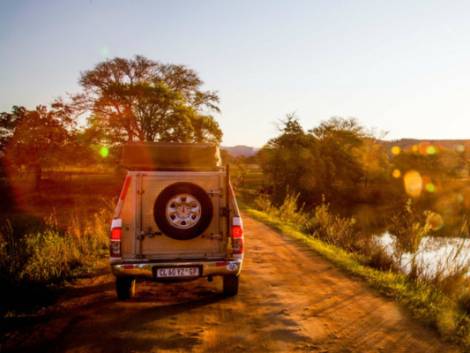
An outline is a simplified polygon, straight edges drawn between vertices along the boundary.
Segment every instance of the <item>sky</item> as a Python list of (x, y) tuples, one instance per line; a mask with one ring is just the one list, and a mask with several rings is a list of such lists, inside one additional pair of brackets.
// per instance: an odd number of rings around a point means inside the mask
[(169, 0), (165, 1), (83, 0), (42, 1), (4, 0), (0, 2), (0, 111), (9, 111), (13, 105), (35, 106), (50, 103), (54, 98), (79, 91), (79, 74), (107, 58), (132, 56), (138, 54), (166, 63), (184, 64), (196, 71), (204, 82), (204, 89), (218, 91), (222, 113), (215, 116), (224, 131), (223, 145), (243, 144), (258, 147), (277, 134), (280, 120), (290, 113), (295, 113), (305, 128), (310, 129), (332, 116), (355, 117), (364, 126), (377, 134), (387, 133), (386, 138), (457, 139), (470, 137), (470, 1), (317, 1), (307, 0), (275, 1), (247, 1)]

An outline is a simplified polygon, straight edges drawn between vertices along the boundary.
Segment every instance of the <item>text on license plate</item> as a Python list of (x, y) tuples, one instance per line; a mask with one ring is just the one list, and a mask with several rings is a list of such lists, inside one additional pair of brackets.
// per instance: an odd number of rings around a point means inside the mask
[(176, 267), (172, 268), (157, 268), (156, 273), (156, 277), (160, 278), (181, 277), (192, 277), (199, 276), (199, 268), (197, 267)]

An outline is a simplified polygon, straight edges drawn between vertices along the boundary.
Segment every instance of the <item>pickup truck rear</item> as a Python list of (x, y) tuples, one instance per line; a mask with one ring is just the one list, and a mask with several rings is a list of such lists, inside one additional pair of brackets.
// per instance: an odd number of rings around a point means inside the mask
[(128, 169), (114, 214), (111, 227), (110, 252), (110, 260), (112, 271), (116, 278), (116, 291), (119, 299), (128, 299), (134, 295), (136, 279), (141, 278), (164, 282), (191, 280), (203, 277), (211, 279), (215, 276), (223, 276), (223, 293), (229, 297), (238, 294), (239, 277), (243, 261), (243, 226), (233, 189), (231, 185), (228, 167), (222, 168), (217, 146), (205, 144), (177, 144), (145, 143), (124, 146), (123, 163)]

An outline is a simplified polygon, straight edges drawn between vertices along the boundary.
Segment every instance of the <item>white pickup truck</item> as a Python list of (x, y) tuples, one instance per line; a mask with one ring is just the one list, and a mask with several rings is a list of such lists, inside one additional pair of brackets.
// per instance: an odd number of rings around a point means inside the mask
[(151, 143), (136, 143), (123, 146), (123, 166), (128, 169), (115, 211), (111, 226), (110, 249), (110, 260), (112, 271), (116, 278), (116, 290), (118, 298), (124, 300), (134, 296), (136, 278), (143, 278), (162, 282), (188, 280), (206, 277), (210, 280), (215, 276), (223, 276), (223, 293), (227, 296), (233, 296), (238, 293), (239, 277), (242, 266), (244, 249), (243, 226), (233, 189), (230, 183), (228, 167), (222, 168), (218, 147), (209, 144)]

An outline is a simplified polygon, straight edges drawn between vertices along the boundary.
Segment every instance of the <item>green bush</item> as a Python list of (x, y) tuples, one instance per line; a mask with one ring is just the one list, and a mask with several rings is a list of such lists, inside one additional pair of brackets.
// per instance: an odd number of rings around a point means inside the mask
[(279, 207), (273, 206), (267, 195), (261, 195), (256, 198), (254, 202), (257, 208), (274, 216), (285, 222), (290, 223), (304, 225), (306, 224), (308, 219), (308, 215), (303, 212), (303, 207), (298, 207), (298, 194), (287, 194), (287, 196)]
[(31, 234), (25, 237), (24, 242), (25, 247), (23, 256), (26, 257), (25, 265), (19, 274), (19, 279), (27, 281), (44, 283), (51, 282), (56, 282), (69, 276), (73, 268), (77, 267), (80, 263), (80, 250), (75, 246), (74, 239), (68, 235), (62, 236), (54, 231), (47, 231), (43, 233)]
[[(371, 237), (362, 237), (356, 228), (354, 218), (345, 218), (331, 212), (329, 205), (324, 202), (316, 207), (312, 215), (308, 215), (293, 204), (295, 198), (286, 199), (280, 208), (274, 207), (267, 197), (258, 197), (255, 205), (265, 213), (247, 209), (250, 214), (297, 238), (301, 238), (309, 244), (318, 252), (347, 270), (364, 277), (367, 281), (408, 306), (414, 315), (437, 328), (442, 336), (459, 343), (466, 347), (470, 347), (470, 296), (468, 272), (469, 266), (465, 264), (459, 266), (453, 271), (444, 271), (451, 266), (446, 266), (432, 277), (420, 272), (416, 263), (412, 264), (412, 274), (405, 275), (398, 266), (399, 255), (405, 251), (418, 250), (421, 240), (426, 233), (432, 229), (432, 212), (415, 213), (409, 201), (406, 206), (394, 219), (395, 231), (399, 232), (399, 253), (390, 255)], [(447, 264), (454, 263), (463, 248), (463, 242), (461, 247), (446, 260)], [(289, 223), (284, 220), (289, 217)]]
[(310, 220), (308, 226), (310, 234), (311, 233), (316, 237), (328, 243), (340, 246), (347, 250), (351, 250), (354, 248), (359, 237), (359, 233), (355, 226), (356, 222), (354, 218), (346, 218), (336, 215), (331, 212), (328, 204), (323, 203), (315, 208), (314, 216)]
[(4, 284), (11, 286), (22, 286), (29, 283), (41, 284), (46, 285), (59, 282), (79, 275), (94, 269), (99, 259), (103, 257), (108, 252), (108, 222), (110, 218), (109, 211), (102, 210), (87, 220), (78, 223), (78, 217), (72, 215), (70, 225), (64, 230), (60, 230), (54, 217), (47, 219), (48, 229), (17, 236), (10, 222), (6, 222), (0, 230), (0, 281)]

